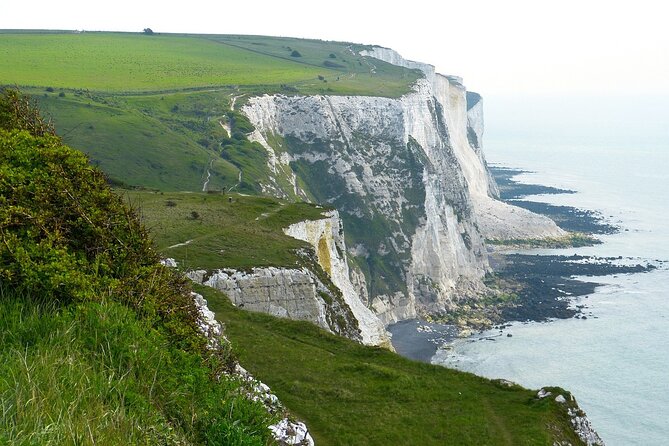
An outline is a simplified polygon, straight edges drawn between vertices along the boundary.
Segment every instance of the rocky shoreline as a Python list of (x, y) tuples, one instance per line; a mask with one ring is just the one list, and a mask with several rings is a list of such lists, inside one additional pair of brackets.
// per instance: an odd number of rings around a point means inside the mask
[(517, 175), (533, 172), (524, 170), (505, 167), (492, 164), (489, 168), (498, 186), (501, 201), (550, 217), (558, 226), (567, 231), (583, 233), (593, 235), (613, 234), (621, 231), (620, 227), (607, 222), (600, 213), (590, 210), (585, 210), (569, 206), (553, 205), (538, 201), (530, 201), (523, 199), (529, 196), (542, 195), (575, 194), (576, 191), (541, 185), (521, 183), (514, 180)]
[(575, 279), (575, 275), (591, 277), (648, 272), (656, 268), (656, 265), (634, 259), (592, 257), (576, 255), (571, 256), (518, 254), (503, 254), (500, 268), (496, 275), (520, 285), (516, 291), (517, 299), (514, 305), (501, 309), (502, 322), (521, 321), (545, 321), (551, 319), (564, 319), (573, 317), (586, 318), (582, 306), (572, 307), (573, 298), (592, 294), (600, 284), (595, 281), (586, 281)]
[[(488, 280), (501, 293), (511, 293), (514, 298), (498, 305), (493, 322), (500, 329), (514, 321), (530, 321), (541, 322), (553, 319), (580, 318), (594, 317), (588, 313), (585, 305), (573, 305), (574, 298), (591, 295), (599, 285), (595, 277), (648, 272), (660, 266), (647, 260), (617, 257), (600, 257), (576, 255), (552, 255), (497, 251), (490, 252), (494, 273)], [(597, 212), (566, 206), (556, 206), (545, 203), (523, 200), (526, 196), (542, 194), (556, 194), (575, 193), (575, 191), (540, 185), (518, 183), (512, 178), (527, 171), (492, 165), (490, 169), (499, 187), (501, 199), (513, 204), (553, 218), (559, 226), (568, 231), (581, 232), (587, 235), (613, 234), (619, 232), (620, 228), (609, 223)], [(415, 320), (396, 323), (387, 328), (393, 336), (393, 345), (400, 355), (428, 363), (438, 348), (467, 332), (451, 324), (441, 324)], [(585, 282), (582, 277), (593, 277)]]

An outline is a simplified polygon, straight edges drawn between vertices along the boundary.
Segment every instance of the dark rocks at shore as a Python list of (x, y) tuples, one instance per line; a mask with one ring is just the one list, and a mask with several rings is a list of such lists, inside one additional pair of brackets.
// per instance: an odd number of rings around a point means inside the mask
[(576, 193), (575, 191), (548, 186), (532, 184), (525, 184), (517, 182), (512, 178), (518, 175), (532, 172), (523, 170), (497, 166), (489, 166), (488, 166), (498, 186), (500, 193), (500, 199), (504, 201), (518, 199), (531, 195), (546, 194), (571, 194)]
[(520, 183), (512, 179), (517, 175), (530, 172), (522, 170), (496, 166), (491, 166), (490, 170), (500, 190), (500, 199), (516, 206), (524, 208), (533, 212), (547, 216), (555, 221), (558, 226), (567, 231), (578, 232), (590, 234), (611, 234), (619, 232), (620, 228), (605, 222), (603, 217), (595, 211), (584, 210), (569, 206), (550, 205), (542, 202), (521, 200), (529, 195), (552, 194), (572, 194), (576, 191), (541, 185)]
[(584, 210), (569, 206), (555, 205), (539, 202), (520, 200), (508, 200), (507, 203), (550, 217), (561, 228), (567, 231), (601, 235), (606, 234), (614, 234), (619, 232), (620, 228), (605, 222), (603, 217), (599, 213), (588, 210)]
[[(573, 317), (581, 313), (582, 306), (575, 308), (569, 305), (572, 298), (592, 294), (600, 284), (573, 279), (572, 276), (591, 276), (589, 277), (647, 272), (656, 268), (653, 264), (622, 264), (619, 258), (606, 258), (578, 256), (509, 254), (502, 256), (499, 271), (495, 272), (500, 278), (518, 283), (521, 287), (516, 293), (518, 297), (517, 306), (502, 309), (501, 315), (504, 321), (543, 321), (554, 318), (564, 319)], [(632, 259), (624, 259), (627, 263)]]

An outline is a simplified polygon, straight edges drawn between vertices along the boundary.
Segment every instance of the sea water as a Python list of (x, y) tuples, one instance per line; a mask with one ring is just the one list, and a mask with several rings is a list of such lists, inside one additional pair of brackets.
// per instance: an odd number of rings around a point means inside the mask
[[(668, 445), (669, 438), (669, 262), (648, 273), (590, 278), (601, 285), (594, 294), (575, 300), (574, 305), (586, 305), (587, 319), (556, 320), (545, 323), (515, 323), (503, 332), (489, 331), (480, 336), (456, 341), (451, 349), (438, 350), (432, 362), (494, 378), (504, 378), (531, 388), (557, 384), (572, 392), (607, 445)], [(486, 140), (486, 155), (489, 162), (532, 171), (517, 178), (522, 182), (548, 185), (578, 191), (574, 194), (528, 197), (532, 200), (598, 211), (609, 221), (621, 227), (620, 233), (600, 237), (604, 244), (577, 249), (551, 250), (552, 254), (578, 254), (602, 256), (621, 256), (640, 260), (669, 261), (669, 143), (641, 144), (611, 140), (566, 143), (557, 138), (553, 140), (511, 137)]]

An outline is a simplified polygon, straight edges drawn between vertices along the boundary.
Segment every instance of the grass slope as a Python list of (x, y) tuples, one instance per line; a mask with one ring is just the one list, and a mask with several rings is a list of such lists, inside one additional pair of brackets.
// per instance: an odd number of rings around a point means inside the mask
[[(187, 93), (173, 95), (166, 102), (163, 96), (142, 97), (142, 101), (133, 102), (131, 98), (110, 98), (83, 92), (69, 93), (64, 97), (32, 90), (44, 111), (53, 118), (59, 133), (67, 144), (88, 154), (92, 161), (106, 172), (113, 179), (127, 184), (163, 190), (201, 190), (207, 177), (207, 170), (211, 173), (209, 189), (229, 189), (238, 182), (239, 169), (221, 157), (219, 153), (197, 142), (208, 138), (222, 138), (220, 124), (216, 121), (207, 120), (203, 110), (196, 118), (191, 108), (198, 106), (201, 94)], [(211, 114), (221, 115), (225, 112), (227, 103), (224, 98), (214, 96), (206, 102), (222, 101), (217, 109), (207, 109)], [(176, 112), (171, 112), (162, 107), (176, 107)]]
[[(237, 110), (250, 95), (269, 93), (302, 94), (352, 94), (396, 97), (406, 93), (419, 76), (417, 72), (358, 55), (356, 51), (364, 47), (340, 42), (254, 36), (172, 35), (148, 35), (127, 33), (19, 32), (0, 32), (0, 53), (3, 59), (0, 84), (17, 85), (40, 100), (40, 105), (52, 118), (59, 133), (68, 145), (84, 152), (116, 182), (153, 189), (201, 191), (206, 184), (208, 190), (231, 190), (260, 195), (268, 181), (267, 153), (261, 145), (248, 142), (246, 136), (252, 129)], [(293, 188), (285, 187), (290, 195)]]
[(379, 445), (400, 444), (445, 445), (553, 445), (555, 440), (566, 440), (573, 444), (581, 444), (571, 429), (564, 409), (550, 398), (538, 400), (535, 392), (515, 386), (511, 387), (469, 374), (432, 365), (410, 361), (384, 349), (368, 347), (329, 334), (308, 323), (286, 320), (234, 308), (223, 294), (211, 289), (198, 287), (208, 300), (218, 319), (225, 323), (226, 332), (242, 362), (255, 376), (267, 383), (285, 404), (298, 416), (305, 420), (318, 445)]
[(319, 69), (305, 65), (301, 66), (275, 58), (261, 57), (251, 52), (199, 37), (86, 32), (79, 34), (3, 34), (0, 46), (0, 51), (6, 55), (7, 61), (0, 82), (61, 88), (78, 88), (107, 91), (143, 91), (228, 85), (272, 84), (278, 81), (289, 83), (317, 76)]
[(145, 445), (166, 444), (177, 445), (206, 444), (262, 446), (268, 443), (270, 436), (266, 426), (274, 420), (261, 405), (242, 397), (239, 382), (223, 379), (214, 384), (209, 376), (211, 371), (197, 354), (175, 349), (166, 337), (136, 315), (134, 311), (109, 299), (100, 303), (88, 302), (64, 308), (42, 300), (11, 292), (0, 285), (0, 443), (10, 445), (28, 444), (51, 445), (75, 444), (82, 445), (115, 445), (122, 444)]
[(301, 261), (295, 253), (296, 249), (310, 247), (306, 243), (285, 235), (281, 229), (304, 219), (320, 219), (324, 208), (305, 203), (289, 203), (270, 198), (246, 196), (235, 194), (199, 193), (161, 193), (142, 191), (123, 192), (133, 207), (137, 208), (144, 223), (154, 234), (157, 247), (163, 256), (175, 258), (182, 268), (203, 269), (231, 268), (244, 269), (253, 267), (278, 266), (294, 267)]

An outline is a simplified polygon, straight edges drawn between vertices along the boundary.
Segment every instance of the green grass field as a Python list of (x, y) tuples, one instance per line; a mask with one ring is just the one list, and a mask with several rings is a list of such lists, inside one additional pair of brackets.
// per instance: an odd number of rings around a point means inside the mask
[[(17, 33), (5, 32), (0, 34), (0, 53), (3, 59), (3, 67), (0, 71), (0, 84), (113, 92), (159, 91), (213, 87), (238, 86), (254, 92), (277, 91), (290, 86), (289, 91), (306, 93), (359, 94), (387, 96), (398, 96), (406, 92), (418, 76), (415, 72), (356, 55), (348, 50), (349, 44), (284, 38), (189, 35), (150, 35), (127, 33)], [(294, 50), (300, 53), (300, 57), (290, 56)]]
[(183, 351), (174, 347), (164, 334), (130, 309), (114, 301), (113, 296), (101, 303), (89, 302), (63, 307), (43, 299), (17, 294), (0, 284), (0, 445), (109, 445), (204, 444), (261, 446), (268, 444), (270, 436), (266, 426), (281, 417), (269, 415), (261, 405), (246, 399), (238, 381), (230, 379), (210, 380), (211, 370), (197, 353)]
[(28, 91), (34, 95), (43, 111), (53, 119), (59, 133), (67, 144), (88, 154), (94, 164), (98, 165), (113, 179), (131, 185), (163, 190), (184, 190), (201, 191), (207, 176), (207, 170), (211, 173), (208, 190), (225, 190), (237, 184), (240, 169), (220, 156), (220, 146), (209, 141), (227, 136), (216, 118), (223, 115), (229, 108), (229, 97), (224, 93), (208, 93), (187, 92), (168, 95), (150, 95), (139, 97), (107, 97), (83, 92), (69, 93), (62, 98), (56, 93), (37, 92), (33, 89)]
[(267, 315), (235, 309), (223, 294), (207, 287), (197, 287), (197, 291), (204, 294), (213, 310), (226, 327), (226, 333), (244, 366), (258, 378), (267, 383), (292, 412), (306, 421), (318, 445), (510, 445), (553, 445), (555, 440), (566, 440), (573, 444), (581, 444), (571, 429), (565, 411), (551, 398), (536, 400), (536, 392), (516, 386), (510, 387), (470, 374), (405, 359), (394, 353), (380, 348), (367, 347), (327, 333), (308, 323), (275, 318)]
[[(152, 232), (158, 249), (164, 257), (175, 258), (183, 269), (206, 269), (231, 268), (244, 269), (254, 267), (276, 266), (295, 267), (300, 261), (294, 250), (310, 246), (284, 234), (282, 228), (299, 221), (320, 218), (324, 209), (305, 203), (289, 203), (270, 198), (255, 197), (236, 194), (200, 193), (168, 193), (133, 191), (124, 193), (131, 205), (138, 210), (143, 222)], [(170, 248), (170, 247), (188, 242), (187, 244)]]

